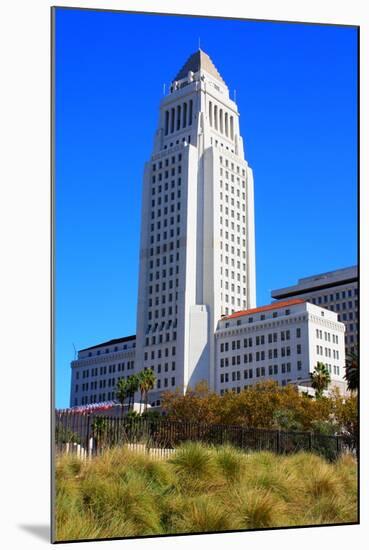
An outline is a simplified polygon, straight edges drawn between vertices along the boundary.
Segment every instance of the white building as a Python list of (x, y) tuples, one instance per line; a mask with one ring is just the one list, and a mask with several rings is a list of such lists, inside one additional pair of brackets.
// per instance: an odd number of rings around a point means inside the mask
[(275, 380), (282, 386), (291, 383), (301, 386), (311, 386), (311, 375), (318, 362), (325, 363), (331, 375), (331, 387), (337, 386), (344, 393), (346, 386), (344, 376), (345, 353), (344, 342), (345, 328), (343, 323), (338, 322), (336, 313), (306, 302), (301, 299), (291, 299), (252, 309), (235, 313), (220, 319), (215, 337), (216, 343), (216, 391), (222, 394), (226, 391), (239, 392), (248, 386), (267, 379)]
[(143, 183), (139, 289), (138, 297), (136, 365), (137, 369), (152, 368), (157, 378), (157, 389), (151, 393), (151, 401), (158, 403), (162, 389), (179, 387), (183, 391), (204, 379), (214, 388), (215, 359), (214, 334), (221, 315), (255, 306), (254, 198), (252, 172), (244, 158), (243, 144), (239, 127), (239, 114), (236, 103), (230, 99), (227, 86), (210, 59), (201, 49), (188, 59), (173, 81), (169, 94), (161, 100), (158, 124), (152, 157), (146, 164)]
[(299, 279), (297, 285), (292, 286), (272, 291), (272, 297), (276, 299), (282, 299), (298, 297), (337, 313), (338, 317), (338, 321), (342, 321), (345, 325), (346, 331), (345, 343), (346, 353), (350, 352), (357, 351), (358, 339), (358, 273), (357, 266), (345, 268), (333, 271)]
[(130, 336), (109, 341), (78, 351), (78, 358), (71, 363), (71, 382), (70, 405), (71, 407), (114, 400), (116, 384), (119, 378), (126, 378), (134, 372), (135, 346), (136, 341), (135, 336)]

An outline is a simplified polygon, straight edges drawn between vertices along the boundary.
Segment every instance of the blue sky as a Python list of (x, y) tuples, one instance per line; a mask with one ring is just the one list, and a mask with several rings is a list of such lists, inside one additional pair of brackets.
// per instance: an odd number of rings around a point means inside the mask
[(236, 89), (246, 158), (254, 172), (255, 202), (257, 305), (270, 303), (270, 290), (293, 284), (300, 277), (355, 264), (357, 257), (357, 30), (349, 27), (247, 21), (62, 9), (56, 9), (56, 166), (56, 406), (69, 406), (70, 362), (74, 356), (73, 345), (79, 349), (113, 338), (135, 333), (138, 273), (141, 188), (144, 163), (150, 157), (164, 82), (167, 86), (199, 44), (209, 54), (232, 92)]

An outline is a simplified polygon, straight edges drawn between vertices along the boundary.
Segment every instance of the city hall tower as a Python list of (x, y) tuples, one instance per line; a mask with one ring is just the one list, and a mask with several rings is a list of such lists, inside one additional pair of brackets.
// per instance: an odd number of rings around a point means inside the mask
[(152, 367), (156, 377), (156, 388), (150, 392), (150, 401), (159, 404), (160, 394), (163, 390), (179, 388), (182, 392), (204, 379), (212, 390), (215, 386), (215, 331), (222, 316), (255, 307), (255, 259), (253, 174), (245, 159), (237, 105), (229, 96), (228, 88), (209, 56), (200, 49), (188, 59), (173, 80), (168, 94), (162, 99), (152, 155), (145, 166), (143, 178), (139, 278), (135, 363), (135, 371)]

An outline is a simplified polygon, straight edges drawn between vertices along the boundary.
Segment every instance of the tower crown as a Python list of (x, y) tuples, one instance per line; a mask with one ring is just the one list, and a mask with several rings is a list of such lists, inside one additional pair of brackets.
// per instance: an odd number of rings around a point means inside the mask
[(219, 72), (216, 68), (213, 62), (209, 56), (203, 51), (199, 48), (196, 52), (191, 55), (186, 62), (174, 79), (173, 82), (181, 80), (188, 77), (189, 72), (196, 73), (200, 71), (201, 69), (205, 71), (221, 83), (225, 85), (225, 83)]

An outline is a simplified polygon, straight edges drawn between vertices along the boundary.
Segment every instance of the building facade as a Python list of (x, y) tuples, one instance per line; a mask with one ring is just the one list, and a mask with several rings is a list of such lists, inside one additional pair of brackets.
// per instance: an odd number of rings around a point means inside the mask
[(236, 103), (230, 99), (228, 87), (210, 59), (201, 49), (191, 56), (172, 82), (169, 94), (161, 101), (152, 157), (146, 164), (143, 183), (137, 328), (136, 368), (153, 368), (157, 379), (157, 389), (151, 393), (153, 401), (159, 403), (161, 390), (174, 386), (183, 390), (205, 379), (214, 389), (215, 355), (214, 335), (220, 315), (255, 306), (254, 204), (252, 172), (244, 157), (243, 143), (239, 127), (239, 114)]
[(338, 320), (344, 323), (346, 329), (345, 346), (346, 353), (357, 351), (358, 341), (358, 273), (357, 266), (346, 268), (299, 279), (297, 285), (271, 291), (272, 298), (278, 299), (295, 298), (303, 298), (312, 303), (337, 313)]
[(248, 386), (267, 379), (274, 380), (280, 385), (294, 384), (300, 386), (311, 386), (311, 374), (318, 362), (324, 363), (331, 374), (331, 387), (338, 387), (341, 392), (345, 392), (346, 384), (344, 380), (345, 348), (344, 340), (345, 334), (345, 325), (337, 320), (337, 314), (300, 299), (291, 299), (252, 309), (235, 313), (220, 319), (215, 337), (216, 343), (216, 391), (221, 394), (227, 391), (239, 392)]
[(136, 340), (135, 335), (112, 340), (78, 351), (78, 358), (71, 363), (71, 380), (70, 407), (115, 400), (115, 389), (119, 378), (125, 378), (134, 373)]

